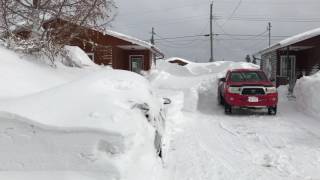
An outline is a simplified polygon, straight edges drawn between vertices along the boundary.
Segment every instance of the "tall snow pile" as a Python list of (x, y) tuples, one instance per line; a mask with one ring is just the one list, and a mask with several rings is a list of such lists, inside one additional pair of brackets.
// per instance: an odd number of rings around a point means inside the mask
[(78, 78), (87, 74), (92, 71), (87, 69), (71, 68), (67, 67), (63, 65), (59, 64), (59, 61), (56, 62), (58, 68), (51, 68), (47, 65), (43, 63), (43, 59), (37, 59), (13, 52), (4, 48), (5, 47), (0, 46), (0, 84), (1, 82), (0, 90), (0, 99), (4, 99), (18, 97), (37, 92), (57, 86), (68, 82)]
[[(174, 99), (178, 99), (179, 102), (183, 104), (182, 109), (183, 110), (192, 112), (198, 110), (200, 106), (207, 106), (207, 103), (213, 103), (215, 100), (206, 97), (217, 97), (215, 96), (217, 89), (217, 80), (219, 77), (223, 77), (228, 69), (241, 68), (259, 68), (259, 66), (249, 63), (241, 62), (237, 62), (219, 61), (211, 63), (195, 63), (188, 60), (183, 60), (189, 63), (185, 66), (180, 66), (176, 64), (172, 64), (167, 62), (173, 58), (169, 58), (169, 60), (159, 61), (157, 65), (157, 69), (152, 72), (149, 77), (152, 85), (158, 89), (162, 90), (165, 95)], [(179, 98), (179, 93), (183, 93), (183, 99)], [(170, 92), (164, 93), (164, 91), (172, 91)]]
[(313, 115), (320, 118), (320, 98), (319, 94), (320, 90), (320, 72), (317, 73), (311, 76), (305, 76), (299, 79), (296, 84), (294, 91), (297, 99), (298, 107), (305, 112)]
[(83, 67), (95, 67), (97, 66), (88, 56), (83, 50), (76, 46), (65, 46), (66, 54), (66, 56), (62, 62), (68, 66)]
[(0, 98), (0, 152), (0, 179), (13, 180), (37, 179), (86, 180), (124, 179), (163, 179), (161, 172), (162, 167), (155, 148), (156, 136), (163, 133), (164, 125), (162, 107), (162, 102), (154, 93), (147, 80), (141, 76), (131, 72), (111, 70), (107, 68), (89, 69), (71, 68), (61, 65), (57, 68), (52, 68), (42, 64), (27, 60), (12, 52), (0, 48), (0, 68), (5, 71), (0, 78), (1, 87)]

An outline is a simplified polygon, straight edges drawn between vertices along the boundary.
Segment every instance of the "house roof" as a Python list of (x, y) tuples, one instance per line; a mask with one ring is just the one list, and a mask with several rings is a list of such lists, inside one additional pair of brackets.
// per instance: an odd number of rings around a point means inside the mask
[(134, 37), (117, 32), (110, 30), (106, 30), (103, 32), (105, 36), (106, 35), (112, 36), (117, 38), (131, 43), (134, 44), (138, 45), (151, 50), (156, 53), (162, 56), (163, 57), (164, 55), (159, 48), (155, 47), (156, 46), (150, 43), (139, 39)]
[(275, 50), (292, 45), (303, 41), (309, 39), (319, 36), (320, 36), (320, 28), (317, 28), (315, 29), (301, 33), (283, 40), (257, 53), (258, 54), (263, 54), (274, 51)]
[[(152, 44), (134, 37), (117, 32), (111, 30), (107, 30), (103, 31), (86, 27), (83, 27), (100, 33), (101, 33), (104, 35), (106, 35), (114, 37), (131, 43), (145, 48), (150, 50), (154, 53), (158, 55), (162, 58), (164, 58), (164, 55), (159, 48)], [(60, 21), (69, 23), (71, 23), (66, 20), (59, 18), (50, 18), (44, 23), (50, 23), (54, 21)]]
[(188, 60), (182, 58), (176, 57), (171, 57), (165, 60), (165, 61), (169, 62), (172, 61), (176, 61), (177, 60), (183, 62), (187, 64), (191, 63), (193, 63)]

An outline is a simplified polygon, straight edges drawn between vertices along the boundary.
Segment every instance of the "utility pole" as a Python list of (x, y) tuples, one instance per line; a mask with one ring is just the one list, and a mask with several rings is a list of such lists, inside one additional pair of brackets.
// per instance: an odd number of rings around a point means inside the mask
[(152, 31), (151, 34), (152, 34), (150, 42), (152, 42), (150, 43), (154, 45), (155, 44), (154, 37), (155, 33), (156, 34), (154, 30), (154, 27), (152, 27)]
[(269, 40), (269, 48), (271, 45), (271, 31), (272, 25), (271, 27), (271, 22), (269, 22), (268, 25), (267, 29), (269, 33), (268, 32)]
[(210, 60), (208, 61), (212, 62), (214, 61), (213, 50), (213, 0), (212, 0), (210, 6), (210, 54), (211, 52)]
[[(152, 33), (150, 41), (152, 45), (155, 45), (154, 35), (156, 35), (154, 28), (153, 26), (152, 29), (151, 35)], [(156, 56), (154, 53), (152, 56), (154, 66), (156, 66)]]

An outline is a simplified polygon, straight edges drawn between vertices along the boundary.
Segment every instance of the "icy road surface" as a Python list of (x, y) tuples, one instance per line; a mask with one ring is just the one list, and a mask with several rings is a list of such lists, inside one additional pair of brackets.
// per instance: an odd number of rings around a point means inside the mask
[(203, 108), (198, 113), (191, 113), (183, 112), (183, 122), (171, 126), (171, 136), (170, 145), (166, 162), (166, 167), (173, 180), (204, 180), (208, 179), (231, 180), (263, 180), (278, 179), (299, 180), (306, 179), (310, 180), (320, 179), (320, 121), (306, 115), (296, 110), (294, 101), (281, 101), (279, 107), (279, 112), (277, 116), (272, 116), (259, 112), (253, 112), (239, 111), (234, 115), (224, 115), (222, 106), (214, 105), (213, 109)]

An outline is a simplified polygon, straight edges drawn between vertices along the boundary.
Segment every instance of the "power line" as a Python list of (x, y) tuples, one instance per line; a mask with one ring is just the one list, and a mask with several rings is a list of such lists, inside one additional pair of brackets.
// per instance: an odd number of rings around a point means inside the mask
[(138, 14), (136, 15), (141, 15), (153, 13), (158, 12), (163, 12), (167, 13), (168, 11), (172, 11), (174, 10), (187, 8), (191, 7), (202, 6), (207, 5), (207, 3), (203, 3), (204, 2), (200, 3), (195, 3), (182, 6), (174, 7), (166, 7), (159, 9), (150, 10), (146, 11), (140, 11), (140, 8), (138, 12), (127, 12), (124, 14), (117, 15), (120, 17), (124, 17), (133, 15)]
[[(288, 18), (274, 17), (270, 18), (260, 17), (234, 17), (228, 20), (237, 21), (264, 21), (282, 22), (320, 22), (320, 18), (303, 18), (305, 19), (299, 18), (294, 18), (286, 17)], [(216, 20), (223, 20), (226, 18), (219, 18)]]
[(141, 25), (153, 24), (154, 25), (161, 25), (176, 24), (180, 22), (194, 21), (195, 20), (199, 21), (199, 19), (203, 19), (207, 18), (207, 15), (198, 15), (194, 16), (184, 17), (174, 18), (170, 18), (169, 20), (174, 20), (172, 21), (164, 20), (154, 21), (154, 20), (147, 22), (146, 21), (133, 23), (129, 23), (124, 25), (119, 25), (121, 26), (128, 27), (132, 27), (137, 26), (141, 27)]
[(157, 40), (166, 40), (179, 39), (188, 38), (197, 37), (201, 37), (208, 36), (208, 34), (200, 34), (198, 35), (188, 35), (184, 36), (170, 37), (159, 37), (161, 36), (157, 35), (160, 39), (154, 39)]
[(239, 8), (241, 6), (242, 0), (239, 0), (238, 4), (236, 6), (229, 17), (227, 19), (222, 26), (222, 27), (226, 25), (229, 20), (234, 16), (236, 12)]
[[(171, 18), (170, 20), (175, 19), (172, 21), (164, 20), (145, 22), (139, 22), (126, 24), (118, 25), (113, 25), (116, 27), (123, 27), (131, 29), (134, 28), (141, 28), (141, 25), (148, 25), (152, 24), (153, 26), (160, 25), (180, 24), (181, 23), (197, 21), (202, 20), (206, 20), (208, 15), (197, 15), (199, 16), (195, 16), (176, 18)], [(303, 19), (295, 18), (276, 18), (278, 17), (266, 18), (246, 17), (234, 17), (229, 20), (230, 21), (237, 21), (258, 22), (269, 22), (290, 23), (318, 23), (320, 22), (320, 18), (307, 18)], [(224, 18), (223, 18), (215, 16), (215, 21), (222, 21), (226, 19)]]
[[(173, 40), (182, 39), (198, 37), (208, 37), (211, 35), (207, 34), (199, 34), (195, 35), (188, 35), (184, 36), (168, 37), (161, 37), (158, 35), (157, 35), (159, 38), (154, 39), (158, 41), (161, 40)], [(256, 34), (238, 34), (216, 33), (212, 35), (217, 36), (231, 36), (236, 37), (234, 36), (245, 37), (260, 37), (266, 34), (267, 31), (262, 32), (264, 33)], [(270, 37), (279, 38), (284, 38), (289, 37), (291, 36), (277, 35), (273, 35)]]

